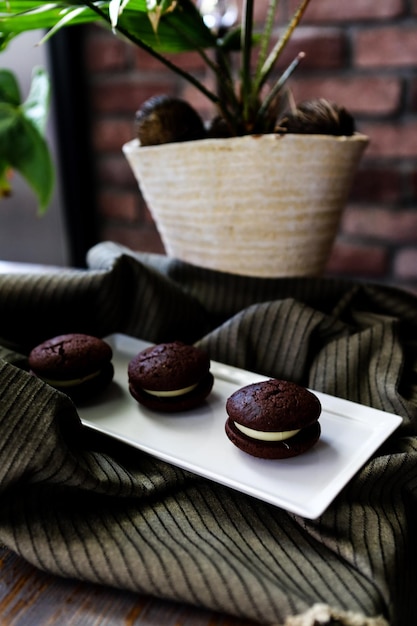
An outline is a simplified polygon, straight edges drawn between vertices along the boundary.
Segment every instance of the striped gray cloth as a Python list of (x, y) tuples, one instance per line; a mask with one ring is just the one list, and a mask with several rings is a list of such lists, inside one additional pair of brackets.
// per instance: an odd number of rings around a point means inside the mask
[[(330, 279), (259, 279), (235, 276), (198, 268), (163, 256), (135, 253), (114, 243), (102, 243), (88, 252), (88, 269), (29, 275), (0, 275), (0, 425), (0, 541), (39, 568), (55, 574), (181, 601), (271, 624), (304, 624), (296, 619), (316, 606), (327, 607), (328, 620), (316, 623), (409, 625), (415, 622), (417, 491), (417, 297), (391, 287)], [(194, 475), (84, 429), (74, 406), (67, 397), (26, 373), (26, 357), (31, 347), (45, 338), (74, 330), (102, 336), (118, 331), (153, 342), (181, 339), (202, 345), (215, 360), (270, 376), (289, 379), (314, 389), (401, 415), (404, 421), (317, 520), (308, 520)], [(348, 621), (354, 613), (360, 621)]]

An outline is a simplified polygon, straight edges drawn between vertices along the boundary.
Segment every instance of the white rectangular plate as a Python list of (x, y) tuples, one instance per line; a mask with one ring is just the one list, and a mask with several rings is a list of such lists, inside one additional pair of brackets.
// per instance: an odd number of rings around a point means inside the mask
[(150, 344), (121, 334), (114, 334), (105, 339), (113, 347), (114, 381), (107, 391), (90, 405), (79, 407), (78, 411), (84, 425), (128, 444), (163, 460), (292, 512), (311, 519), (317, 518), (328, 506), (347, 483), (383, 442), (401, 423), (402, 417), (314, 391), (322, 404), (321, 424), (322, 432), (319, 442), (309, 451), (300, 456), (284, 460), (264, 460), (252, 457), (236, 448), (225, 435), (224, 425), (226, 420), (225, 401), (239, 387), (266, 379), (262, 376), (212, 361), (211, 370), (215, 378), (213, 389), (203, 406), (190, 412), (171, 414), (155, 413), (139, 405), (128, 392), (127, 367), (131, 358)]

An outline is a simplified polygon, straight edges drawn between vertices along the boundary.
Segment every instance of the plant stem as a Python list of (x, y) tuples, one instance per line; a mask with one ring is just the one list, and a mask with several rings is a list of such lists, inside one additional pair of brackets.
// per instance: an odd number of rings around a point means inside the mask
[(281, 53), (285, 47), (299, 23), (310, 1), (311, 0), (301, 0), (300, 4), (294, 14), (282, 36), (274, 47), (264, 64), (263, 68), (259, 74), (257, 84), (254, 88), (258, 91), (262, 87), (273, 68)]
[[(209, 90), (197, 79), (192, 75), (173, 63), (168, 59), (154, 50), (152, 48), (118, 24), (116, 27), (117, 32), (121, 34), (132, 43), (139, 47), (148, 53), (171, 70), (190, 83), (206, 96), (206, 97), (218, 107), (221, 104), (217, 95)], [(91, 1), (87, 0), (85, 4), (102, 18), (111, 26), (111, 22), (109, 16)]]
[[(221, 45), (217, 45), (215, 49), (216, 56), (214, 62), (206, 53), (204, 49), (197, 45), (195, 41), (191, 38), (180, 28), (176, 24), (175, 29), (178, 32), (192, 44), (203, 60), (207, 67), (211, 69), (216, 77), (218, 86), (217, 97), (218, 95), (217, 107), (224, 118), (227, 122), (232, 131), (236, 131), (236, 117), (239, 112), (239, 103), (235, 91), (232, 75), (230, 69), (228, 58), (224, 53)], [(228, 112), (227, 103), (231, 105), (233, 112)]]
[(255, 124), (261, 122), (271, 104), (283, 87), (288, 79), (289, 78), (305, 55), (302, 51), (297, 56), (290, 64), (282, 74), (279, 79), (275, 84), (266, 97), (263, 102), (257, 113), (256, 120)]
[(269, 43), (271, 39), (277, 7), (280, 0), (269, 0), (266, 18), (261, 38), (257, 63), (257, 68), (255, 72), (255, 79), (260, 73), (263, 65), (267, 57), (267, 52)]
[(243, 7), (243, 14), (242, 18), (244, 26), (241, 33), (242, 61), (242, 66), (241, 70), (242, 74), (242, 80), (241, 95), (243, 106), (243, 113), (244, 121), (248, 121), (250, 113), (249, 109), (250, 109), (251, 79), (251, 62), (252, 40), (253, 18), (254, 0), (245, 0)]

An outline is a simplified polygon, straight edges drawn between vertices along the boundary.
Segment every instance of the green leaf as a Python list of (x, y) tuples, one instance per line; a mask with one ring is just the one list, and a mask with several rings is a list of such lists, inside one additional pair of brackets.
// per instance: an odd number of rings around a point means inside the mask
[(109, 12), (111, 6), (113, 22), (117, 18), (116, 30), (118, 34), (151, 55), (198, 89), (217, 105), (218, 99), (217, 94), (210, 90), (195, 76), (176, 64), (167, 55), (187, 51), (199, 51), (203, 58), (207, 59), (204, 50), (208, 48), (215, 48), (217, 44), (215, 37), (205, 23), (193, 0), (156, 0), (161, 14), (156, 22), (151, 22), (147, 0), (122, 0), (79, 2), (80, 1), (43, 2), (16, 0), (0, 0), (0, 46), (5, 46), (15, 36), (28, 30), (39, 29), (48, 31), (41, 41), (46, 41), (58, 30), (66, 26), (96, 21), (111, 29), (112, 24)]
[(11, 192), (10, 173), (10, 169), (6, 161), (2, 161), (0, 158), (0, 198), (9, 196)]
[(13, 38), (22, 33), (32, 30), (47, 30), (51, 29), (58, 30), (63, 26), (81, 24), (97, 21), (99, 19), (96, 13), (85, 5), (81, 6), (76, 2), (55, 2), (9, 1), (0, 1), (0, 49), (5, 49)]
[(143, 42), (158, 53), (174, 53), (216, 47), (216, 39), (206, 26), (200, 14), (193, 3), (186, 0), (179, 1), (175, 10), (161, 15), (156, 33), (146, 11), (138, 13), (136, 9), (137, 3), (131, 0), (120, 15), (118, 22), (118, 28), (127, 32)]
[(30, 91), (27, 100), (23, 103), (23, 107), (24, 116), (33, 123), (36, 128), (43, 134), (46, 128), (50, 102), (50, 82), (49, 77), (45, 69), (41, 67), (35, 67), (32, 72), (32, 79)]
[(20, 104), (21, 100), (20, 89), (15, 76), (12, 71), (5, 69), (0, 69), (0, 102), (4, 102), (16, 106)]
[(29, 120), (22, 115), (18, 116), (14, 116), (13, 124), (10, 125), (7, 135), (6, 142), (8, 160), (11, 167), (21, 173), (38, 197), (40, 213), (43, 213), (47, 208), (51, 198), (54, 184), (54, 168), (46, 141)]
[(19, 171), (37, 196), (41, 213), (46, 210), (50, 201), (55, 181), (55, 172), (48, 145), (43, 135), (49, 106), (49, 79), (44, 69), (34, 68), (31, 87), (29, 95), (25, 103), (21, 104), (17, 83), (11, 72), (4, 70), (0, 71), (0, 130), (0, 195), (10, 194), (10, 183), (7, 175), (10, 168)]
[[(215, 38), (205, 24), (197, 8), (191, 0), (178, 0), (175, 9), (163, 14), (159, 22), (156, 34), (149, 19), (146, 0), (129, 0), (119, 15), (117, 26), (159, 52), (166, 53), (193, 50), (215, 46)], [(42, 2), (18, 0), (1, 0), (0, 5), (0, 43), (7, 44), (11, 37), (28, 30), (41, 29), (52, 29), (52, 34), (64, 26), (87, 23), (95, 21), (106, 22), (111, 26), (109, 11), (110, 1), (84, 3), (76, 1), (56, 2)], [(89, 7), (88, 4), (94, 5), (95, 9)]]

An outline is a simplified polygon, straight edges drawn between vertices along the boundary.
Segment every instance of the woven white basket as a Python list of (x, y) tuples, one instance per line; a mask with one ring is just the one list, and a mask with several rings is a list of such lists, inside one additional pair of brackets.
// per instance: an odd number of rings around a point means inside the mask
[(271, 134), (224, 139), (210, 139), (142, 148), (136, 139), (123, 146), (123, 151), (136, 177), (144, 198), (155, 221), (168, 255), (204, 267), (238, 274), (267, 277), (320, 275), (325, 268), (357, 166), (368, 141), (367, 136), (356, 134), (350, 138), (321, 135), (292, 135), (280, 136)]

